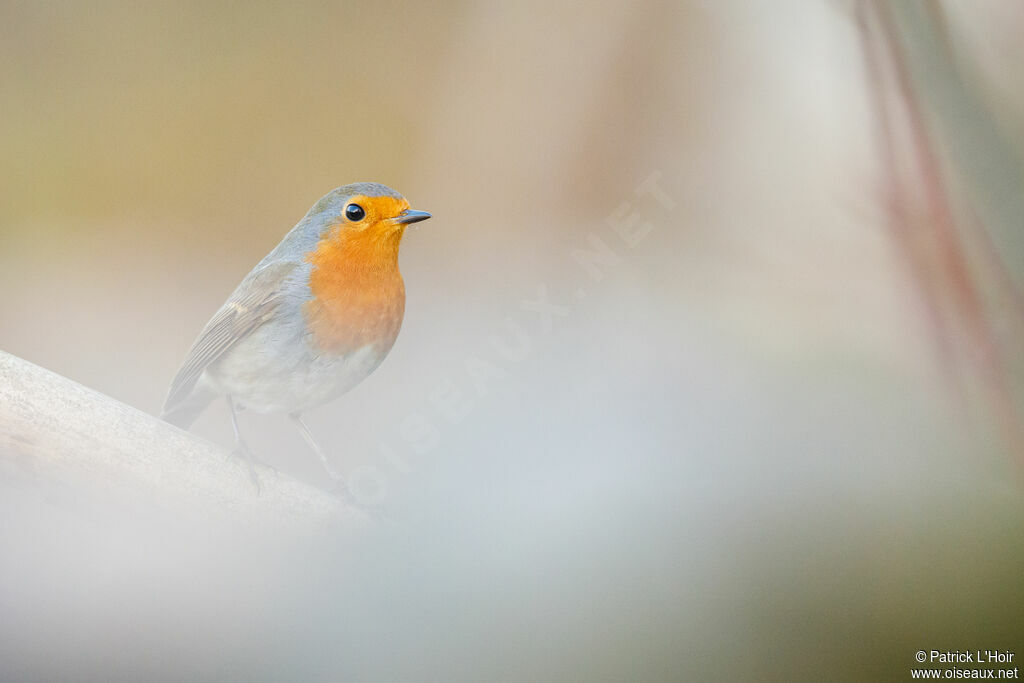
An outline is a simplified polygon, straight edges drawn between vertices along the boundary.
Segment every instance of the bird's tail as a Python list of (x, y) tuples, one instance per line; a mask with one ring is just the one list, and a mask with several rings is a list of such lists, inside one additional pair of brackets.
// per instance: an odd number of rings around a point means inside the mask
[(205, 391), (194, 391), (183, 400), (179, 401), (172, 405), (165, 405), (160, 418), (178, 427), (187, 430), (214, 399), (216, 394)]

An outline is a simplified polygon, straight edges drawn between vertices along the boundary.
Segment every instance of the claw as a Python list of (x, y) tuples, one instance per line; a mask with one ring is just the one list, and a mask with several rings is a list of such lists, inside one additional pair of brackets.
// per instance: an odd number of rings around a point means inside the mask
[(336, 482), (340, 482), (344, 485), (341, 475), (335, 472), (330, 461), (321, 447), (314, 437), (309, 429), (298, 413), (291, 413), (290, 417), (299, 430), (303, 438), (318, 457), (325, 471), (332, 481)]
[(344, 479), (340, 478), (332, 478), (333, 485), (327, 490), (330, 494), (343, 499), (349, 502), (355, 502), (355, 499)]
[(229, 456), (229, 458), (237, 457), (244, 462), (247, 468), (249, 478), (256, 490), (257, 495), (262, 494), (262, 486), (259, 478), (256, 472), (255, 467), (256, 459), (252, 456), (251, 452), (243, 443), (236, 446)]

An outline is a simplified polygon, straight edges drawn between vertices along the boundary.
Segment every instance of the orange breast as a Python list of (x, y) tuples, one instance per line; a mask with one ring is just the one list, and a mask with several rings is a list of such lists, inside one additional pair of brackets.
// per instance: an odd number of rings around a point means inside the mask
[(313, 265), (310, 280), (312, 299), (304, 304), (304, 313), (317, 347), (328, 352), (342, 354), (357, 350), (369, 344), (377, 346), (379, 352), (386, 353), (395, 341), (404, 315), (405, 291), (397, 260), (401, 231), (382, 233), (373, 230), (351, 236), (336, 226), (309, 257)]

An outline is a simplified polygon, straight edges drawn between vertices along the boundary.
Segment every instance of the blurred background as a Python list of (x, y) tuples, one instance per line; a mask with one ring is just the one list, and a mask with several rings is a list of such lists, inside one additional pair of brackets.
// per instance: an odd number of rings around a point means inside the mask
[[(0, 348), (155, 415), (191, 341), (239, 281), (322, 194), (343, 183), (372, 180), (389, 184), (435, 218), (406, 233), (400, 258), (408, 294), (404, 329), (386, 362), (362, 385), (308, 419), (363, 503), (385, 511), (390, 522), (352, 535), (274, 542), (273, 550), (145, 536), (50, 498), (6, 511), (0, 565), (0, 677), (5, 679), (408, 680), (907, 680), (916, 650), (1024, 649), (1022, 386), (1024, 382), (1024, 85), (1024, 5), (1008, 0), (967, 3), (772, 2), (514, 3), (43, 2), (0, 2)], [(287, 419), (242, 416), (242, 426), (262, 459), (319, 487), (329, 483)], [(215, 404), (194, 431), (225, 446), (232, 442), (227, 410)]]

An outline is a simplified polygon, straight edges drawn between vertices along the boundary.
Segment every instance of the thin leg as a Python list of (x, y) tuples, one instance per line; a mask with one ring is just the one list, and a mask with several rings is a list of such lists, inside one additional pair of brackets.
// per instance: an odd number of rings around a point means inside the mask
[(248, 467), (249, 476), (258, 493), (261, 491), (261, 486), (254, 467), (254, 459), (250, 450), (241, 435), (237, 419), (237, 412), (231, 395), (226, 395), (226, 399), (228, 404), (235, 438), (235, 445), (231, 455), (239, 456), (244, 459)]
[(296, 425), (306, 442), (319, 458), (325, 470), (331, 479), (344, 488), (343, 477), (335, 472), (324, 452), (315, 439), (311, 432), (298, 413), (293, 413), (289, 416)]

